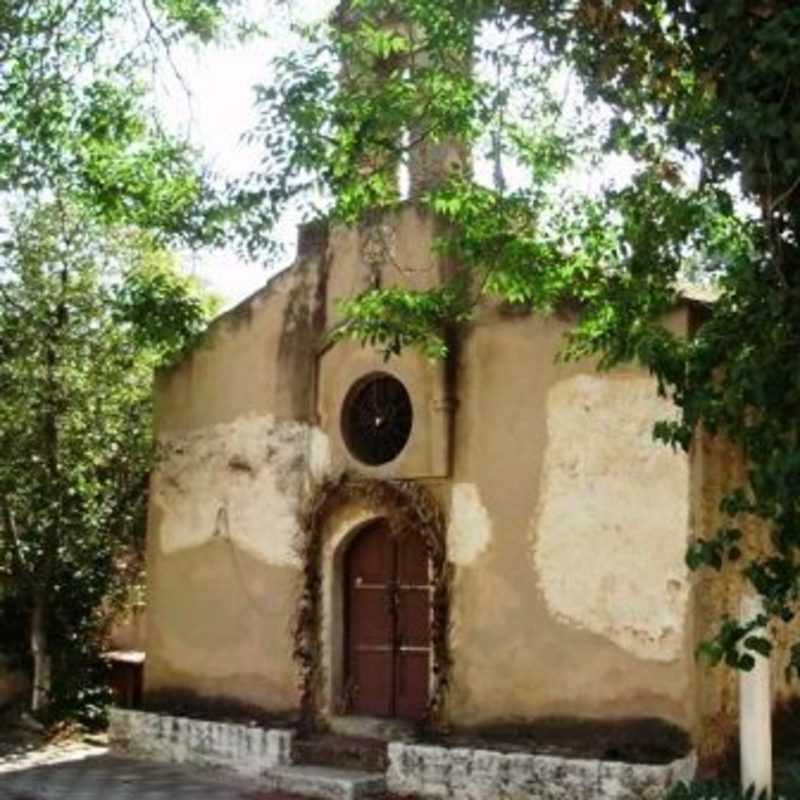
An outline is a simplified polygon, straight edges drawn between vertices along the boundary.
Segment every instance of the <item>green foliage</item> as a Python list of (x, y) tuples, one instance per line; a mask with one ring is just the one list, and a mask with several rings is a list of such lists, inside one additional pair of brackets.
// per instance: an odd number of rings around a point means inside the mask
[[(342, 331), (391, 354), (415, 344), (430, 354), (443, 354), (452, 325), (467, 320), (481, 302), (499, 301), (547, 313), (568, 303), (578, 317), (565, 345), (564, 358), (593, 357), (603, 370), (634, 360), (654, 374), (661, 393), (675, 402), (676, 416), (655, 426), (656, 439), (687, 451), (700, 428), (735, 443), (750, 466), (747, 481), (722, 502), (731, 522), (713, 538), (692, 543), (687, 560), (694, 569), (735, 564), (765, 600), (767, 622), (782, 623), (795, 617), (800, 589), (800, 263), (800, 106), (798, 99), (800, 9), (790, 0), (711, 3), (689, 0), (585, 0), (404, 0), (393, 3), (354, 0), (335, 25), (309, 31), (309, 49), (281, 62), (280, 81), (260, 94), (261, 123), (254, 136), (266, 145), (263, 166), (241, 193), (254, 210), (249, 242), (258, 251), (285, 204), (313, 188), (337, 221), (352, 222), (400, 202), (395, 172), (420, 142), (458, 141), (481, 147), (488, 139), (529, 177), (521, 187), (489, 189), (462, 173), (419, 199), (448, 222), (448, 236), (440, 244), (462, 267), (453, 284), (428, 292), (376, 289), (348, 302)], [(753, 627), (722, 620), (717, 638), (702, 651), (712, 660), (745, 669), (771, 648)], [(687, 341), (663, 324), (688, 278), (715, 289), (716, 300), (704, 305), (705, 324)], [(570, 184), (569, 171), (581, 161), (599, 169), (606, 156), (623, 153), (635, 164), (630, 181), (586, 195)], [(582, 78), (584, 111), (609, 124), (586, 124), (560, 101), (552, 80), (568, 70)], [(766, 524), (771, 545), (762, 557), (743, 557), (738, 521), (749, 516)], [(788, 670), (800, 674), (800, 645), (793, 650)], [(684, 166), (689, 158), (697, 165), (698, 179)], [(502, 36), (482, 38), (488, 24)]]
[[(220, 243), (235, 215), (197, 151), (164, 129), (147, 92), (159, 70), (173, 69), (172, 47), (190, 41), (208, 42), (224, 34), (240, 1), (236, 0), (6, 0), (0, 4), (0, 401), (0, 568), (10, 571), (1, 615), (4, 631), (25, 620), (26, 634), (13, 640), (26, 645), (32, 631), (41, 631), (52, 662), (51, 711), (59, 715), (79, 706), (96, 717), (102, 707), (102, 668), (96, 659), (110, 610), (139, 579), (148, 471), (153, 457), (150, 426), (152, 368), (174, 357), (199, 330), (213, 309), (213, 302), (178, 273), (162, 246), (174, 242), (191, 246)], [(22, 652), (31, 666), (42, 661)]]
[(144, 236), (136, 235), (128, 246), (129, 264), (122, 275), (112, 308), (119, 323), (126, 326), (133, 343), (145, 352), (152, 351), (158, 354), (161, 361), (168, 362), (201, 332), (207, 320), (214, 316), (219, 309), (218, 297), (200, 292), (194, 280), (178, 271), (172, 257), (164, 251), (157, 249)]
[(165, 132), (145, 96), (144, 83), (151, 69), (170, 62), (170, 48), (182, 39), (195, 37), (207, 42), (223, 28), (223, 10), (236, 4), (229, 0), (39, 0), (6, 0), (0, 10), (0, 200), (36, 197), (47, 199), (66, 192), (97, 219), (113, 224), (133, 224), (164, 237), (198, 244), (216, 240), (221, 233), (211, 218), (221, 204), (211, 178), (190, 146)]
[(766, 800), (766, 795), (757, 795), (753, 789), (744, 792), (735, 785), (712, 782), (698, 782), (690, 785), (680, 784), (671, 790), (664, 800)]
[[(705, 781), (699, 781), (691, 784), (679, 784), (669, 792), (664, 800), (761, 800), (765, 798), (765, 794), (757, 795), (753, 787), (743, 792), (737, 784), (727, 782)], [(800, 796), (800, 771), (797, 766), (790, 763), (782, 766), (776, 777), (776, 781), (774, 797), (789, 800)]]
[(397, 355), (409, 346), (417, 346), (431, 358), (443, 356), (446, 352), (446, 343), (439, 331), (444, 321), (451, 323), (466, 319), (461, 310), (464, 306), (465, 286), (453, 284), (442, 289), (424, 293), (411, 292), (398, 288), (371, 290), (352, 300), (343, 302), (340, 306), (348, 321), (333, 332), (334, 341), (344, 338), (355, 338), (364, 345), (382, 348), (387, 358)]
[(26, 618), (30, 634), (34, 609), (39, 608), (53, 665), (53, 714), (88, 707), (103, 698), (92, 682), (103, 677), (97, 658), (111, 613), (141, 579), (147, 481), (154, 454), (151, 433), (151, 382), (153, 369), (180, 350), (203, 326), (214, 304), (176, 271), (169, 258), (144, 234), (99, 225), (77, 206), (60, 200), (48, 205), (27, 208), (12, 215), (10, 235), (0, 257), (0, 566), (10, 577), (6, 583), (8, 618)]
[[(310, 190), (320, 190), (324, 200), (335, 197), (334, 217), (352, 223), (366, 209), (389, 208), (399, 200), (396, 177), (399, 164), (406, 159), (408, 142), (401, 141), (400, 130), (407, 129), (411, 141), (439, 140), (454, 132), (465, 141), (472, 141), (478, 131), (472, 119), (491, 114), (489, 100), (463, 66), (472, 46), (473, 32), (467, 11), (473, 2), (437, 5), (423, 0), (399, 3), (379, 0), (361, 0), (342, 13), (336, 25), (307, 31), (308, 49), (275, 61), (276, 81), (257, 90), (259, 121), (249, 140), (264, 144), (264, 159), (238, 194), (238, 205), (251, 210), (241, 231), (252, 255), (261, 255), (271, 245), (270, 232), (288, 202), (305, 202)], [(400, 10), (412, 26), (386, 31), (381, 20), (392, 19)], [(341, 81), (348, 88), (340, 92)]]

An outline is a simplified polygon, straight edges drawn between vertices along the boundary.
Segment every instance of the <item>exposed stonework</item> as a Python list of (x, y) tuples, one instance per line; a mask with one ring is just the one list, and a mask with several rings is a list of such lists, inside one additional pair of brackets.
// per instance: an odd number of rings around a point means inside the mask
[(450, 561), (458, 566), (468, 566), (476, 561), (489, 545), (492, 535), (492, 522), (488, 511), (482, 503), (478, 487), (468, 483), (460, 483), (453, 486), (451, 498), (450, 521), (447, 534), (448, 556)]
[(693, 779), (697, 762), (694, 753), (666, 765), (648, 765), (463, 748), (450, 748), (394, 742), (388, 745), (389, 766), (385, 779), (382, 773), (366, 773), (320, 767), (291, 766), (292, 731), (204, 721), (115, 708), (111, 710), (109, 736), (112, 749), (118, 753), (168, 763), (192, 764), (199, 767), (228, 770), (244, 776), (263, 779), (268, 787), (312, 796), (349, 800), (382, 792), (385, 786), (394, 793), (458, 800), (557, 800), (661, 800), (666, 792), (677, 783)]
[(113, 751), (129, 755), (163, 762), (189, 764), (210, 768), (223, 768), (248, 777), (260, 777), (268, 770), (291, 764), (291, 744), (293, 732), (289, 730), (270, 730), (242, 725), (206, 721), (135, 711), (111, 708), (109, 722), (109, 740)]
[(690, 586), (684, 559), (689, 525), (689, 459), (653, 442), (652, 425), (671, 413), (668, 402), (657, 397), (654, 381), (643, 375), (618, 374), (614, 375), (579, 375), (554, 385), (547, 397), (547, 443), (538, 512), (533, 524), (534, 559), (539, 581), (550, 612), (563, 622), (600, 634), (640, 659), (667, 662), (677, 659), (684, 648), (685, 624)]
[(508, 800), (661, 800), (669, 788), (678, 783), (692, 780), (696, 769), (696, 758), (693, 754), (666, 765), (643, 765), (519, 753), (505, 754), (493, 751), (390, 743), (389, 748), (390, 765), (387, 775), (389, 790), (400, 795), (415, 795), (456, 800), (488, 800), (493, 797)]
[[(297, 527), (296, 510), (304, 485), (312, 442), (310, 428), (302, 423), (277, 422), (270, 416), (244, 418), (226, 425), (217, 425), (180, 436), (162, 437), (164, 456), (157, 471), (153, 489), (153, 506), (163, 514), (160, 532), (160, 550), (166, 555), (201, 545), (216, 537), (227, 538), (254, 556), (276, 566), (298, 566), (294, 547)], [(323, 468), (325, 457), (321, 442), (315, 441), (317, 468)]]

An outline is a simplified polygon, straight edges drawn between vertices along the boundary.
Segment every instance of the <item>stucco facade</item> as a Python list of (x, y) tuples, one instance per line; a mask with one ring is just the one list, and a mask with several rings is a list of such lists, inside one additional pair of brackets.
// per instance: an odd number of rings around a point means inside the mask
[[(700, 596), (683, 560), (690, 535), (714, 527), (711, 452), (676, 453), (652, 441), (652, 424), (673, 412), (646, 373), (634, 367), (600, 374), (592, 363), (562, 365), (555, 360), (571, 318), (541, 318), (488, 307), (460, 333), (446, 362), (430, 362), (412, 351), (392, 360), (347, 342), (330, 346), (325, 335), (336, 322), (337, 301), (371, 285), (400, 281), (430, 287), (450, 268), (431, 255), (437, 225), (411, 203), (396, 214), (358, 230), (302, 230), (297, 262), (258, 293), (214, 322), (201, 343), (174, 366), (156, 376), (156, 425), (162, 455), (152, 481), (148, 551), (149, 586), (145, 694), (153, 699), (173, 693), (285, 714), (298, 709), (300, 680), (292, 629), (303, 581), (301, 513), (318, 485), (346, 471), (354, 478), (410, 482), (427, 487), (445, 516), (449, 578), (451, 678), (444, 711), (447, 724), (469, 728), (550, 718), (661, 718), (701, 739), (724, 708), (724, 682), (702, 675), (692, 653), (719, 602)], [(380, 466), (367, 466), (351, 454), (342, 431), (342, 405), (353, 384), (373, 373), (393, 375), (406, 387), (414, 411), (409, 440), (397, 457)], [(341, 557), (353, 533), (388, 510), (351, 498), (325, 524), (321, 577), (323, 672), (319, 702), (323, 716), (340, 714), (343, 617)], [(667, 323), (677, 332), (689, 336), (691, 308), (677, 308)]]

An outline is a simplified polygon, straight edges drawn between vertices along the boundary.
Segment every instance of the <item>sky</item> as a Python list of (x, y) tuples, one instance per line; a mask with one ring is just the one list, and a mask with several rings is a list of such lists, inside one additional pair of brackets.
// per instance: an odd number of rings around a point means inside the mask
[[(252, 87), (257, 83), (270, 83), (270, 59), (298, 46), (299, 38), (290, 32), (290, 22), (312, 22), (322, 18), (335, 6), (336, 0), (298, 0), (289, 6), (283, 3), (261, 16), (267, 24), (270, 37), (249, 43), (196, 50), (186, 46), (174, 53), (174, 62), (191, 94), (173, 78), (170, 68), (165, 65), (157, 91), (157, 102), (169, 126), (178, 132), (187, 132), (192, 142), (202, 148), (215, 171), (230, 177), (246, 174), (258, 158), (258, 151), (245, 146), (240, 140), (241, 136), (255, 122)], [(285, 263), (277, 263), (268, 267), (243, 261), (231, 250), (179, 254), (187, 270), (201, 278), (222, 298), (227, 309), (261, 287), (270, 274), (288, 265), (291, 256), (287, 255)], [(290, 255), (298, 219), (288, 216), (281, 224), (280, 236), (286, 243)], [(253, 0), (253, 6), (265, 7), (264, 0)]]

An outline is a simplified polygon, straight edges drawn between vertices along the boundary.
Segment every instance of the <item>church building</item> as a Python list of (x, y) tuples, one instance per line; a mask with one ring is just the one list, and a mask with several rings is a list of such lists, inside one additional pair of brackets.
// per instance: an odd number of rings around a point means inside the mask
[[(490, 303), (454, 335), (447, 358), (434, 361), (411, 349), (391, 359), (351, 341), (333, 342), (328, 335), (339, 320), (339, 302), (375, 286), (435, 287), (453, 269), (433, 246), (441, 227), (435, 216), (414, 200), (421, 190), (465, 156), (456, 146), (421, 146), (411, 159), (410, 198), (398, 209), (350, 228), (317, 223), (300, 228), (296, 261), (246, 301), (216, 319), (196, 347), (155, 379), (155, 424), (160, 453), (151, 488), (148, 539), (148, 637), (144, 684), (144, 706), (153, 710), (182, 708), (202, 717), (241, 715), (360, 736), (487, 735), (597, 725), (597, 730), (669, 731), (681, 747), (713, 760), (731, 743), (736, 721), (735, 675), (697, 662), (694, 650), (723, 612), (736, 613), (740, 578), (692, 576), (684, 561), (690, 537), (711, 535), (722, 522), (718, 505), (727, 488), (743, 478), (744, 468), (724, 443), (700, 435), (688, 456), (653, 441), (653, 424), (676, 413), (647, 372), (634, 365), (599, 374), (593, 362), (562, 364), (555, 359), (574, 318), (567, 309), (548, 318)], [(678, 335), (691, 336), (706, 310), (686, 299), (663, 322)], [(775, 657), (775, 686), (783, 692), (780, 658)]]

